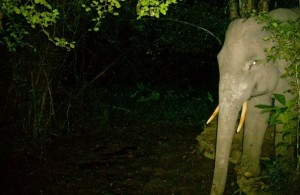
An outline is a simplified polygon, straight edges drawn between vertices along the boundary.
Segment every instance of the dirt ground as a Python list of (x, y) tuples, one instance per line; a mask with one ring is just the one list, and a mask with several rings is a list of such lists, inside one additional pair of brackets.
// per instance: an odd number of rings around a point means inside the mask
[[(0, 147), (1, 156), (0, 165), (1, 176), (0, 181), (0, 193), (4, 195), (25, 194), (99, 194), (209, 194), (213, 173), (213, 165), (214, 161), (206, 158), (202, 155), (197, 154), (197, 144), (196, 137), (202, 130), (194, 126), (178, 127), (171, 125), (131, 121), (125, 121), (114, 124), (110, 131), (104, 133), (94, 129), (93, 133), (83, 133), (66, 137), (54, 136), (41, 143), (36, 143), (24, 138), (1, 138)], [(226, 194), (240, 194), (236, 182), (236, 177), (231, 163), (229, 171), (226, 190)]]

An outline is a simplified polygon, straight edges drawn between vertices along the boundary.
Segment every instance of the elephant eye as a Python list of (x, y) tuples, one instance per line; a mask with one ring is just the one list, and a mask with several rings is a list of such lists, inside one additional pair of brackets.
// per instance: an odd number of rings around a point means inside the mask
[(257, 60), (253, 60), (251, 64), (249, 66), (249, 71), (252, 67), (252, 66), (257, 64)]

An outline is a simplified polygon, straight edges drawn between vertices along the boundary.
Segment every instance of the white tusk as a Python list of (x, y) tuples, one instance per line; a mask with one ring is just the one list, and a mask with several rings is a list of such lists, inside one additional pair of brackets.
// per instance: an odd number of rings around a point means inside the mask
[(208, 120), (206, 124), (210, 123), (216, 116), (219, 112), (219, 106), (217, 106), (217, 107), (213, 113)]
[(237, 129), (237, 133), (240, 131), (244, 123), (246, 115), (247, 109), (247, 101), (245, 101), (242, 106), (242, 111), (239, 124)]

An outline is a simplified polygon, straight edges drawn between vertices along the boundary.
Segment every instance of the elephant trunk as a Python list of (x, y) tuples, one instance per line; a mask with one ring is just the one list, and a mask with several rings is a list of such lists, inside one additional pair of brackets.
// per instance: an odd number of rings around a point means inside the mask
[(219, 195), (223, 194), (225, 187), (227, 175), (228, 165), (231, 148), (232, 141), (235, 130), (237, 118), (238, 118), (238, 114), (242, 105), (242, 103), (233, 102), (233, 103), (224, 102), (220, 102), (219, 107), (218, 127), (217, 134), (215, 164), (213, 182), (211, 190), (211, 195)]
[[(246, 100), (244, 103), (243, 103), (241, 116), (239, 124), (237, 129), (237, 133), (240, 132), (241, 128), (242, 128), (245, 121), (247, 109), (247, 104), (248, 104)], [(217, 106), (217, 107), (211, 116), (206, 123), (207, 124), (208, 124), (218, 115), (219, 111), (219, 106)]]

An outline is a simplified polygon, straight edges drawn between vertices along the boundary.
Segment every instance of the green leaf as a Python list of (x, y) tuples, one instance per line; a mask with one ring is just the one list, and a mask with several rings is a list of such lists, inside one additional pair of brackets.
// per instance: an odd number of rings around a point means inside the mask
[(278, 23), (277, 22), (273, 22), (271, 25), (276, 28), (277, 26), (278, 28)]
[(21, 11), (18, 7), (14, 7), (14, 10), (16, 14), (20, 14), (21, 12)]
[(119, 2), (117, 1), (114, 2), (116, 8), (120, 8), (121, 6)]
[(274, 107), (269, 105), (264, 105), (258, 104), (260, 105), (256, 105), (255, 107), (266, 110), (270, 111), (274, 110)]
[(92, 2), (94, 5), (98, 5), (98, 2), (97, 1), (93, 1)]
[(36, 15), (35, 15), (31, 18), (31, 22), (34, 24), (35, 23), (39, 23), (40, 20), (38, 16)]
[(276, 148), (280, 147), (284, 147), (288, 148), (292, 145), (290, 143), (286, 142), (278, 142), (280, 143), (276, 144)]
[(73, 48), (71, 49), (75, 48), (75, 45), (73, 43), (70, 43), (70, 48)]
[(214, 102), (213, 97), (210, 92), (207, 92), (208, 99), (212, 104)]
[(276, 113), (272, 115), (271, 116), (269, 120), (270, 124), (270, 125), (274, 125), (282, 123), (278, 120), (277, 120), (280, 115), (280, 113)]
[(279, 101), (282, 105), (286, 105), (286, 100), (284, 95), (280, 94), (273, 94), (273, 95), (275, 99), (275, 100)]

